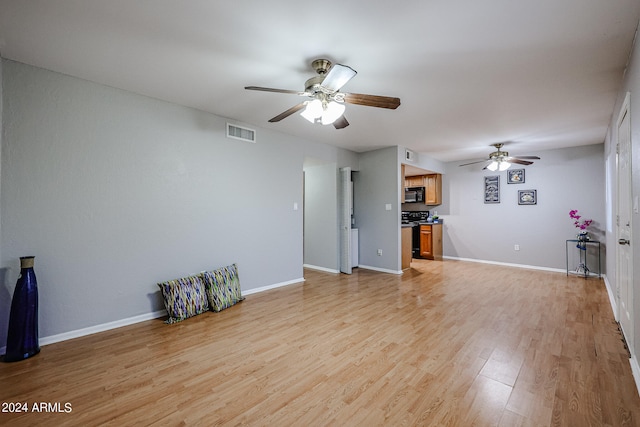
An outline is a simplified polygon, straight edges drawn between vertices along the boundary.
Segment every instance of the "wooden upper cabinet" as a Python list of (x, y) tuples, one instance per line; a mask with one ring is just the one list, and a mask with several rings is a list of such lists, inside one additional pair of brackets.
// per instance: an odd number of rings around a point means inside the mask
[(442, 174), (431, 174), (429, 175), (425, 175), (424, 181), (425, 191), (425, 205), (440, 205), (442, 202)]
[(415, 176), (409, 176), (405, 178), (405, 187), (421, 187), (425, 186), (425, 184), (424, 175), (419, 175)]

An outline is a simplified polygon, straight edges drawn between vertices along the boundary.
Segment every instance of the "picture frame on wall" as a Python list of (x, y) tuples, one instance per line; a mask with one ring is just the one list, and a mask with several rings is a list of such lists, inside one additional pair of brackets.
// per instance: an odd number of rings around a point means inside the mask
[(510, 169), (508, 170), (507, 171), (507, 183), (510, 184), (520, 184), (525, 183), (525, 169)]
[(519, 190), (518, 193), (518, 204), (521, 205), (536, 205), (537, 203), (537, 190)]
[(499, 176), (484, 176), (484, 203), (487, 204), (500, 203), (500, 183)]

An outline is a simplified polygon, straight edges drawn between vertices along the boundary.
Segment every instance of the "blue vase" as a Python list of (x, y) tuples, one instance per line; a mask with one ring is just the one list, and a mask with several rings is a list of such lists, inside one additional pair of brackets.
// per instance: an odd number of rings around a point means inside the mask
[(34, 263), (34, 256), (20, 257), (21, 267), (21, 272), (14, 290), (10, 313), (9, 326), (7, 338), (6, 353), (4, 357), (4, 362), (10, 362), (23, 360), (40, 352), (38, 332), (38, 295), (36, 278), (33, 267)]

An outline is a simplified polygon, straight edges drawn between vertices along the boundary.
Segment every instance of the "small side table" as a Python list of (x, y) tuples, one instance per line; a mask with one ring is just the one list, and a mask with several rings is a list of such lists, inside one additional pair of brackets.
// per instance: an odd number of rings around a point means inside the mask
[(597, 246), (598, 258), (598, 264), (597, 277), (601, 279), (601, 245), (599, 241), (590, 240), (586, 241), (582, 241), (575, 239), (566, 240), (566, 265), (567, 277), (569, 274), (569, 244), (572, 243), (574, 247), (577, 247), (578, 243), (583, 244), (585, 249), (576, 248), (579, 252), (579, 258), (580, 262), (577, 269), (572, 271), (576, 274), (584, 275), (585, 279), (590, 276), (591, 271), (587, 265), (587, 253), (590, 245)]

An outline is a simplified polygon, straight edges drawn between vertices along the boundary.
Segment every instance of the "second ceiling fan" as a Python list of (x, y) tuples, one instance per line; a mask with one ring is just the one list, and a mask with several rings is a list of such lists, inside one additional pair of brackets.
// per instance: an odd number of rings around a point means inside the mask
[(508, 169), (513, 163), (517, 164), (526, 165), (534, 164), (532, 160), (538, 160), (541, 158), (537, 156), (509, 156), (509, 153), (505, 151), (501, 151), (501, 148), (505, 145), (502, 143), (490, 144), (497, 149), (497, 151), (490, 153), (488, 159), (481, 160), (459, 165), (460, 166), (465, 166), (479, 163), (488, 162), (482, 170), (488, 169), (495, 172), (497, 170), (502, 171)]
[(301, 115), (311, 123), (333, 124), (336, 129), (343, 129), (350, 124), (344, 116), (345, 103), (391, 109), (396, 109), (400, 104), (400, 98), (383, 96), (349, 93), (343, 93), (339, 90), (358, 73), (350, 67), (339, 64), (332, 64), (328, 59), (315, 59), (311, 65), (318, 75), (306, 80), (304, 91), (300, 91), (253, 86), (246, 86), (245, 89), (280, 93), (294, 94), (311, 98), (292, 107), (269, 120), (269, 122), (277, 122), (297, 112), (302, 110)]

